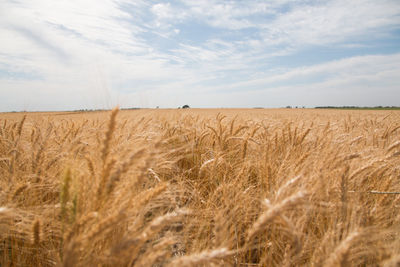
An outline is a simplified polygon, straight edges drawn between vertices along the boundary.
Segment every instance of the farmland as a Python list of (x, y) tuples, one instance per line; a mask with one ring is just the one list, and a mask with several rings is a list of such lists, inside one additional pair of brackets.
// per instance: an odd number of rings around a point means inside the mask
[(400, 111), (390, 110), (239, 109), (115, 110), (100, 112), (0, 113), (0, 266), (210, 266), (355, 266), (376, 265), (399, 266), (400, 255)]

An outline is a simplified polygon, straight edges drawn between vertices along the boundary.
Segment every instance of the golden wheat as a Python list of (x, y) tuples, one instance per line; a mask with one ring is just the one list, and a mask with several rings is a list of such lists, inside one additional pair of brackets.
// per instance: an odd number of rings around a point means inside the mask
[(126, 111), (115, 108), (111, 112), (63, 113), (0, 113), (0, 266), (293, 266), (397, 266), (400, 258), (400, 217), (397, 211), (400, 206), (400, 113), (395, 111), (263, 110), (144, 110)]

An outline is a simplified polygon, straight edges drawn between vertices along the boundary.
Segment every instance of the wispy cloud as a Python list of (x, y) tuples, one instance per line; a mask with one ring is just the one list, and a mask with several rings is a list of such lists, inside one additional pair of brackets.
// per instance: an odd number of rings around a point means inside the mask
[[(389, 93), (397, 94), (395, 90), (400, 83), (396, 73), (400, 73), (399, 59), (400, 45), (400, 4), (395, 0), (362, 0), (348, 1), (340, 0), (320, 1), (316, 0), (254, 1), (222, 1), (211, 0), (201, 1), (187, 0), (163, 2), (155, 1), (104, 0), (62, 1), (41, 0), (33, 1), (17, 1), (5, 0), (0, 3), (0, 99), (0, 110), (41, 109), (68, 109), (90, 107), (106, 107), (118, 103), (128, 106), (178, 106), (183, 101), (201, 106), (248, 106), (261, 105), (260, 99), (271, 94), (282, 96), (273, 102), (265, 101), (265, 105), (274, 106), (292, 99), (286, 92), (306, 92), (320, 89), (315, 95), (337, 95), (335, 101), (340, 105), (340, 95), (347, 102), (348, 95), (339, 93), (345, 88), (350, 92), (359, 92), (363, 86), (369, 90), (369, 99), (390, 102), (392, 98), (385, 99), (371, 97), (379, 92), (379, 84), (384, 84)], [(310, 97), (315, 100), (301, 101), (306, 105), (312, 105), (324, 98)], [(313, 56), (314, 61), (307, 61), (307, 55)], [(213, 96), (213, 101), (206, 100)]]
[[(311, 66), (294, 68), (286, 71), (280, 71), (267, 77), (250, 80), (233, 84), (229, 88), (220, 86), (219, 90), (226, 90), (248, 88), (246, 92), (264, 90), (270, 88), (286, 87), (288, 83), (293, 84), (305, 84), (309, 86), (317, 84), (319, 86), (323, 83), (325, 88), (329, 85), (336, 85), (343, 84), (343, 88), (346, 88), (346, 84), (356, 82), (362, 80), (366, 82), (371, 81), (377, 81), (382, 85), (391, 85), (392, 89), (396, 89), (400, 82), (400, 78), (397, 78), (400, 67), (400, 54), (384, 55), (362, 56), (353, 57), (319, 64)], [(379, 84), (374, 84), (379, 91)]]
[(265, 25), (266, 32), (264, 36), (266, 41), (271, 42), (278, 39), (278, 43), (305, 44), (313, 44), (332, 45), (343, 42), (348, 42), (352, 40), (357, 40), (362, 41), (366, 39), (376, 38), (380, 38), (395, 28), (399, 28), (400, 6), (397, 1), (375, 1), (365, 0), (347, 1), (339, 0), (337, 1), (328, 1), (323, 4), (307, 5), (295, 8), (280, 16), (270, 24)]

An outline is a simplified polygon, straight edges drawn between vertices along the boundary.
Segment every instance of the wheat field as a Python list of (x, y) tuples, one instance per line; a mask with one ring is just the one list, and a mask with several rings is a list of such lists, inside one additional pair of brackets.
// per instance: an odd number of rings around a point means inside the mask
[(0, 113), (0, 266), (400, 266), (400, 111), (387, 111), (287, 109), (153, 110), (114, 110), (101, 112)]

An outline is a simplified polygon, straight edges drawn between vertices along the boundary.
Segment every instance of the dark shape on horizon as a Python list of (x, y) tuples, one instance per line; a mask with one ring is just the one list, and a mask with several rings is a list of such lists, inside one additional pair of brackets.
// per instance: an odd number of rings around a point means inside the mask
[(181, 107), (184, 109), (191, 108), (188, 106), (190, 105), (185, 105)]

